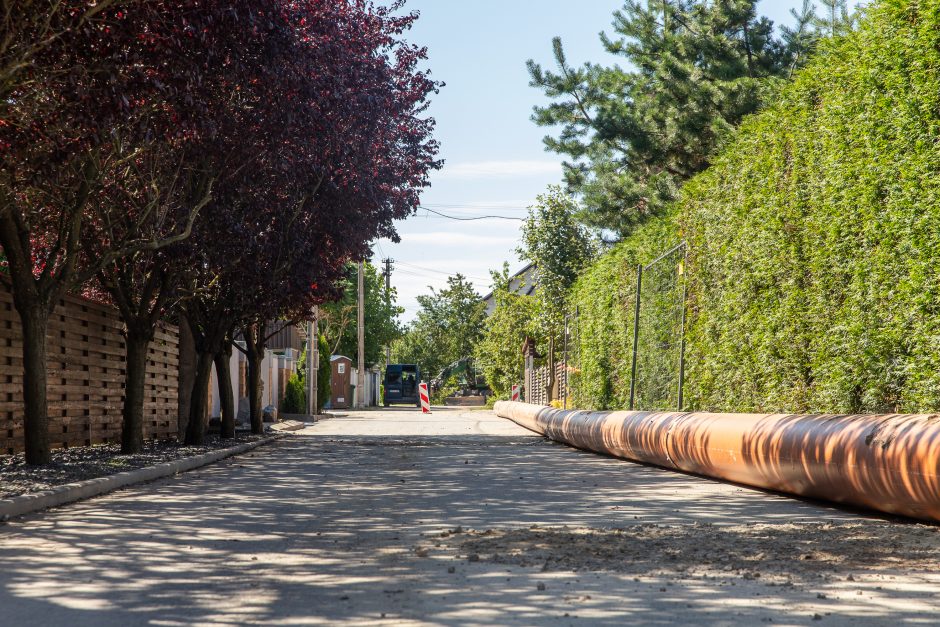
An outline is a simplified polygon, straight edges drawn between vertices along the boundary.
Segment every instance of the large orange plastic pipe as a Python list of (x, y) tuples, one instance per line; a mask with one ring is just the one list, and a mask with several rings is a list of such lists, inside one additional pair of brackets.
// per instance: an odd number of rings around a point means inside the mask
[(505, 401), (496, 403), (495, 413), (540, 434), (575, 447), (668, 468), (777, 491), (871, 508), (890, 513), (940, 522), (940, 415), (827, 415), (564, 411), (537, 405)]

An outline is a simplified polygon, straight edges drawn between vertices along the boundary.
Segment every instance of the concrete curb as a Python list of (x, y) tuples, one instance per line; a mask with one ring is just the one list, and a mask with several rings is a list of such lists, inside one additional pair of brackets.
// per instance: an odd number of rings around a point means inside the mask
[(289, 420), (276, 423), (269, 427), (270, 430), (277, 433), (301, 430), (307, 426), (304, 422), (297, 420)]
[(0, 519), (3, 520), (105, 494), (133, 484), (152, 481), (205, 466), (235, 455), (241, 454), (285, 437), (282, 433), (265, 439), (207, 453), (106, 476), (59, 486), (43, 491), (0, 500)]

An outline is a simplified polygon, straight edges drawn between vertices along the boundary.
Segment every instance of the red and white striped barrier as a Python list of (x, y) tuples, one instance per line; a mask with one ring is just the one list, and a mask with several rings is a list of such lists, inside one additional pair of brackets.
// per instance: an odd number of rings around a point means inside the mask
[(430, 402), (429, 397), (428, 384), (424, 382), (419, 384), (419, 389), (420, 401), (422, 413), (427, 414), (431, 414), (430, 407)]
[(511, 400), (514, 402), (520, 402), (521, 398), (520, 391), (520, 385), (511, 385)]

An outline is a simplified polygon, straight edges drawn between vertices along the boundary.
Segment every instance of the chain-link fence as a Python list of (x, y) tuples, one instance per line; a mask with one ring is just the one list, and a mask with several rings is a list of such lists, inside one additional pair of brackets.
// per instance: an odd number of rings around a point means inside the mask
[(633, 371), (631, 385), (631, 408), (646, 410), (682, 410), (683, 402), (686, 296), (686, 283), (685, 268), (687, 247), (684, 241), (664, 253), (649, 265), (637, 267), (637, 281), (639, 297), (635, 300)]
[[(687, 291), (685, 267), (688, 247), (683, 241), (666, 251), (651, 263), (636, 268), (635, 283), (621, 286), (625, 292), (621, 301), (633, 305), (633, 328), (629, 336), (632, 341), (625, 349), (632, 352), (632, 365), (629, 409), (682, 411), (684, 405), (683, 392), (685, 361), (685, 332)], [(577, 398), (582, 369), (581, 315), (576, 308), (565, 316), (560, 359), (556, 366), (556, 398), (564, 408), (573, 407), (573, 396)], [(552, 394), (548, 387), (550, 371), (548, 365), (526, 371), (526, 402), (549, 404)]]

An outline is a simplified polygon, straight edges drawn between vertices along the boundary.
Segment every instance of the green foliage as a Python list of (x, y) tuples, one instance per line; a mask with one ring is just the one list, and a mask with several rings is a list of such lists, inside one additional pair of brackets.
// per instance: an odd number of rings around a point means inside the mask
[(457, 392), (461, 387), (457, 375), (451, 375), (440, 387), (435, 390), (430, 399), (431, 404), (436, 405), (445, 405), (445, 399)]
[(567, 294), (582, 269), (589, 263), (595, 252), (595, 243), (590, 234), (576, 219), (577, 204), (558, 187), (552, 186), (546, 193), (539, 195), (522, 227), (522, 246), (517, 250), (520, 257), (535, 264), (536, 287), (535, 294), (539, 302), (537, 317), (542, 339), (558, 339), (563, 331)]
[(567, 63), (560, 38), (553, 41), (556, 72), (547, 71), (531, 60), (529, 66), (532, 86), (541, 89), (554, 103), (535, 109), (533, 120), (541, 126), (561, 129), (556, 137), (546, 137), (546, 148), (571, 158), (564, 168), (568, 187), (584, 196), (586, 223), (624, 237), (641, 222), (666, 210), (685, 181), (707, 168), (717, 149), (743, 117), (756, 111), (775, 90), (773, 78), (788, 76), (814, 45), (811, 7), (795, 16), (795, 25), (777, 34), (771, 21), (756, 14), (757, 0), (665, 0), (661, 2), (628, 1), (614, 16), (615, 36), (600, 36), (607, 51), (622, 58), (622, 63), (606, 67), (590, 63), (578, 68)]
[[(485, 313), (485, 305), (471, 283), (461, 273), (448, 278), (447, 287), (439, 291), (431, 288), (431, 295), (422, 295), (417, 298), (421, 308), (407, 331), (392, 347), (393, 363), (417, 363), (427, 379), (435, 376), (448, 365), (462, 359), (472, 358), (475, 346), (482, 336)], [(472, 365), (469, 370), (474, 371)]]
[(288, 414), (303, 414), (307, 412), (306, 405), (306, 395), (303, 382), (295, 372), (289, 379), (286, 386), (285, 395), (281, 403), (281, 413)]
[(331, 358), (330, 347), (325, 335), (321, 333), (318, 336), (319, 361), (318, 367), (317, 390), (317, 395), (318, 413), (322, 412), (324, 406), (331, 396)]
[[(402, 335), (402, 331), (397, 319), (405, 310), (396, 305), (397, 292), (393, 286), (387, 294), (384, 277), (372, 263), (366, 263), (364, 280), (365, 298), (364, 316), (365, 328), (365, 357), (367, 364), (384, 363), (384, 349)], [(353, 359), (353, 367), (357, 367), (358, 355), (358, 336), (357, 319), (358, 297), (358, 265), (350, 262), (347, 267), (343, 295), (338, 301), (320, 306), (321, 320), (330, 348), (330, 354), (341, 354)]]
[(846, 0), (820, 0), (821, 6), (821, 15), (814, 16), (813, 23), (819, 30), (829, 36), (841, 36), (850, 33), (858, 20), (858, 14), (851, 10)]
[[(679, 240), (674, 215), (668, 214), (663, 218), (648, 222), (603, 255), (580, 276), (569, 295), (569, 310), (578, 314), (571, 323), (571, 384), (574, 406), (590, 409), (619, 409), (628, 407), (632, 366), (632, 350), (637, 264), (648, 263)], [(650, 316), (655, 319), (665, 313), (654, 309)]]
[(521, 295), (510, 291), (510, 277), (508, 262), (500, 272), (493, 272), (495, 310), (485, 321), (483, 337), (476, 347), (475, 354), (476, 363), (495, 395), (504, 398), (509, 398), (512, 385), (522, 383), (524, 372), (523, 357), (520, 349), (526, 337), (538, 338), (537, 314), (539, 301), (531, 296)]
[(940, 20), (939, 0), (883, 0), (870, 7), (857, 30), (824, 45), (821, 52), (765, 112), (748, 120), (712, 168), (689, 184), (683, 197), (682, 230), (690, 242), (691, 289), (688, 376), (690, 401), (700, 409), (755, 411), (935, 412), (940, 403), (940, 279), (935, 255), (940, 246)]

